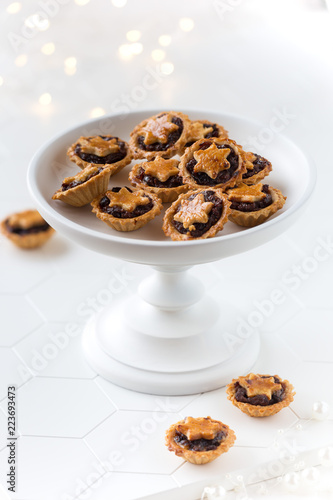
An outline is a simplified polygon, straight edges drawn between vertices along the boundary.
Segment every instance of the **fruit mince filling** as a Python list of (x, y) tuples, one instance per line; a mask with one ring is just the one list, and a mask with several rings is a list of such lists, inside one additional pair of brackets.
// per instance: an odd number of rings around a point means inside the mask
[[(133, 211), (128, 211), (117, 205), (111, 207), (109, 206), (110, 200), (106, 194), (101, 199), (99, 205), (100, 210), (117, 218), (131, 218), (138, 217), (150, 211), (153, 207), (153, 202), (150, 197), (147, 196), (147, 204), (142, 205), (138, 205)], [(120, 187), (116, 187), (111, 190), (114, 192), (119, 192), (121, 188)], [(131, 188), (125, 187), (128, 191), (132, 192)]]
[(48, 223), (44, 221), (44, 224), (37, 225), (26, 228), (14, 227), (10, 225), (8, 220), (7, 219), (6, 224), (7, 230), (12, 233), (20, 235), (35, 234), (41, 232), (47, 231), (50, 227)]
[[(283, 400), (285, 395), (285, 385), (278, 377), (274, 377), (274, 382), (282, 385), (282, 389), (273, 393), (271, 400), (264, 394), (262, 394), (250, 397), (247, 396), (246, 389), (241, 386), (238, 381), (235, 384), (235, 399), (239, 402), (251, 404), (251, 405), (266, 406), (272, 405), (279, 402)], [(266, 376), (262, 378), (267, 378)]]
[(267, 195), (262, 200), (254, 202), (239, 202), (233, 201), (230, 208), (234, 210), (236, 210), (244, 212), (250, 212), (260, 210), (272, 204), (272, 196), (270, 192), (269, 191), (269, 185), (265, 184), (262, 188), (262, 192), (263, 192)]
[(253, 162), (253, 169), (249, 169), (242, 175), (243, 179), (246, 179), (251, 177), (257, 174), (265, 168), (270, 165), (270, 162), (266, 159), (265, 158), (260, 156), (261, 155), (254, 154), (256, 158)]
[(181, 176), (179, 175), (170, 176), (165, 182), (160, 181), (159, 179), (153, 176), (146, 174), (144, 169), (141, 167), (136, 178), (140, 182), (152, 187), (161, 188), (170, 188), (177, 187), (183, 185), (183, 181)]
[(66, 191), (73, 188), (78, 186), (88, 181), (103, 171), (103, 167), (102, 169), (101, 167), (97, 169), (97, 171), (87, 176), (85, 180), (83, 181), (73, 180), (72, 182), (68, 183), (62, 183), (62, 191)]
[[(182, 234), (187, 234), (192, 237), (196, 238), (200, 237), (206, 233), (213, 225), (217, 223), (220, 218), (222, 214), (223, 208), (223, 202), (220, 198), (215, 195), (214, 191), (208, 190), (203, 192), (204, 196), (205, 202), (210, 202), (215, 203), (211, 210), (209, 214), (207, 223), (194, 223), (195, 229), (190, 231), (189, 229), (184, 227), (182, 223), (177, 221), (173, 220), (173, 224), (177, 231)], [(187, 199), (191, 200), (193, 199), (198, 195), (194, 194)], [(180, 204), (176, 212), (177, 213), (181, 208)]]
[(119, 151), (115, 152), (116, 153), (111, 153), (105, 156), (100, 156), (92, 154), (85, 153), (81, 151), (81, 145), (78, 143), (75, 148), (75, 154), (81, 159), (86, 162), (94, 164), (112, 164), (122, 160), (127, 155), (125, 143), (117, 138), (113, 137), (99, 136), (106, 141), (109, 141), (115, 138), (118, 140)]
[[(237, 173), (239, 165), (239, 158), (235, 151), (230, 147), (226, 144), (220, 145), (216, 144), (218, 149), (223, 149), (227, 148), (231, 150), (226, 160), (230, 163), (230, 167), (219, 172), (215, 179), (211, 178), (207, 173), (203, 172), (194, 172), (194, 168), (198, 161), (193, 157), (186, 165), (186, 169), (197, 184), (202, 185), (215, 186), (219, 184), (223, 184), (229, 181), (233, 177), (238, 174)], [(199, 150), (207, 149), (211, 146), (212, 142), (208, 141), (201, 144)]]
[[(219, 136), (219, 132), (218, 128), (216, 124), (208, 124), (204, 123), (203, 126), (205, 128), (210, 128), (210, 126), (213, 130), (204, 135), (204, 138), (209, 138), (214, 137), (218, 138)], [(197, 141), (192, 140), (192, 141), (186, 143), (185, 147), (189, 147)]]
[(225, 432), (222, 431), (218, 432), (215, 438), (211, 440), (203, 438), (195, 440), (190, 440), (183, 434), (177, 431), (174, 437), (174, 441), (183, 448), (193, 451), (199, 451), (197, 452), (215, 450), (220, 445), (222, 441), (226, 436)]
[[(178, 126), (178, 130), (173, 131), (168, 135), (168, 139), (166, 143), (163, 143), (158, 141), (154, 143), (147, 145), (144, 142), (144, 136), (138, 136), (137, 142), (140, 148), (146, 151), (165, 151), (176, 143), (179, 139), (183, 131), (183, 121), (179, 117), (173, 116), (171, 122)], [(164, 115), (165, 114), (160, 114), (158, 118)]]

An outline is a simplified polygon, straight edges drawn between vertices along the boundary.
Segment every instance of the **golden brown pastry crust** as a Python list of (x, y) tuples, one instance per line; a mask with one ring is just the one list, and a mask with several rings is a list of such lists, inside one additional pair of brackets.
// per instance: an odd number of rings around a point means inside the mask
[[(163, 230), (165, 234), (175, 241), (204, 239), (212, 237), (222, 230), (225, 223), (227, 222), (230, 211), (230, 204), (225, 193), (221, 189), (215, 188), (205, 188), (201, 189), (198, 189), (194, 191), (190, 191), (179, 196), (177, 200), (171, 205), (165, 213), (163, 220)], [(198, 195), (206, 191), (213, 191), (215, 195), (221, 199), (223, 203), (223, 208), (222, 213), (218, 221), (205, 233), (201, 236), (197, 238), (192, 237), (191, 235), (179, 233), (173, 224), (174, 217), (178, 208), (182, 203), (183, 200), (187, 201), (189, 197), (193, 195)]]
[[(82, 181), (82, 183), (72, 188), (65, 190), (60, 189), (56, 191), (52, 197), (52, 199), (59, 200), (76, 207), (81, 207), (88, 204), (99, 195), (107, 191), (110, 177), (110, 172), (108, 168), (103, 168), (102, 166), (90, 165), (74, 176), (70, 177), (64, 179), (64, 183), (68, 184), (73, 181)], [(90, 175), (98, 171), (99, 167), (103, 169), (98, 173), (86, 181), (84, 179)]]
[(206, 417), (213, 422), (219, 422), (221, 425), (223, 430), (226, 434), (226, 436), (215, 450), (203, 451), (197, 451), (184, 448), (174, 441), (178, 426), (183, 424), (186, 420), (185, 419), (170, 426), (166, 432), (165, 443), (168, 448), (168, 450), (174, 452), (178, 456), (191, 463), (198, 465), (208, 463), (216, 459), (222, 454), (227, 452), (233, 445), (236, 439), (236, 436), (233, 430), (221, 422), (211, 419), (211, 417)]
[[(272, 164), (265, 158), (263, 158), (267, 163), (265, 167), (257, 173), (248, 178), (244, 178), (244, 173), (241, 180), (244, 184), (251, 185), (256, 184), (266, 177), (272, 170)], [(258, 155), (253, 154), (255, 153), (248, 152), (244, 152), (243, 157), (245, 164), (246, 168), (246, 172), (253, 169), (253, 163)]]
[(178, 164), (179, 166), (179, 160), (174, 159), (170, 160), (159, 157), (159, 160), (153, 160), (148, 162), (144, 162), (134, 165), (129, 175), (129, 179), (134, 187), (138, 187), (145, 190), (158, 195), (163, 203), (170, 203), (176, 200), (180, 194), (187, 192), (189, 188), (189, 186), (185, 184), (178, 186), (169, 188), (167, 187), (156, 187), (150, 186), (139, 180), (138, 176), (141, 168), (145, 169), (148, 163), (151, 164), (162, 160), (166, 162), (173, 161), (177, 166), (178, 175), (179, 173)]
[(214, 137), (222, 139), (228, 139), (228, 132), (224, 128), (224, 127), (216, 123), (205, 120), (197, 120), (195, 121), (191, 121), (189, 128), (188, 138), (186, 144), (182, 153), (183, 154), (186, 148), (191, 146), (195, 142), (198, 140), (212, 137), (210, 133), (215, 133)]
[[(264, 417), (272, 415), (277, 413), (283, 408), (288, 406), (294, 399), (294, 395), (296, 394), (292, 385), (288, 380), (282, 380), (276, 375), (275, 375), (285, 386), (285, 395), (283, 400), (277, 403), (270, 405), (266, 406), (254, 405), (237, 401), (235, 397), (235, 384), (240, 379), (233, 379), (231, 383), (226, 386), (226, 390), (228, 399), (237, 407), (243, 412), (247, 414), (252, 417)], [(271, 377), (271, 375), (258, 374), (259, 376), (264, 377)], [(252, 374), (247, 374), (245, 378), (249, 377)]]
[[(130, 135), (130, 139), (129, 143), (134, 159), (141, 159), (146, 158), (147, 160), (151, 160), (158, 156), (162, 156), (164, 158), (170, 158), (175, 155), (181, 153), (187, 141), (190, 123), (188, 116), (180, 112), (169, 111), (171, 112), (162, 112), (143, 121), (134, 128)], [(171, 129), (173, 125), (171, 121), (172, 117), (181, 118), (183, 125), (183, 129), (181, 134), (175, 143), (163, 151), (153, 150), (149, 151), (142, 148), (138, 142), (138, 138), (143, 135), (154, 134), (154, 127), (165, 114), (168, 123), (164, 126), (165, 131), (167, 126)], [(157, 133), (160, 133), (161, 137), (165, 142), (165, 135), (163, 138), (163, 124), (161, 122), (161, 127), (156, 127)]]
[(246, 227), (253, 227), (263, 223), (270, 217), (280, 209), (282, 208), (285, 202), (286, 198), (282, 195), (281, 191), (270, 186), (269, 191), (272, 196), (272, 204), (262, 209), (256, 211), (248, 212), (244, 212), (230, 208), (229, 220), (241, 226)]
[(133, 218), (119, 218), (112, 216), (112, 215), (102, 211), (99, 206), (100, 201), (104, 195), (108, 196), (111, 199), (113, 192), (109, 191), (99, 196), (91, 202), (92, 210), (98, 218), (117, 231), (127, 232), (139, 229), (160, 214), (162, 207), (162, 203), (159, 197), (154, 194), (141, 189), (140, 190), (136, 190), (132, 193), (140, 194), (145, 197), (149, 197), (153, 203), (153, 208), (144, 214)]
[[(92, 165), (102, 167), (108, 169), (111, 176), (118, 172), (132, 161), (132, 156), (130, 148), (127, 142), (114, 136), (106, 135), (102, 137), (111, 138), (111, 142), (114, 138), (117, 144), (120, 142), (124, 142), (126, 154), (124, 158), (120, 160), (113, 163), (104, 163), (99, 164), (85, 161), (80, 158), (75, 152), (76, 146), (80, 143), (80, 139), (84, 140), (86, 144), (90, 141), (100, 137), (101, 136), (81, 137), (68, 149), (67, 154), (70, 160), (77, 164), (81, 169), (85, 169), (87, 167)], [(91, 148), (95, 149), (97, 156), (106, 156), (102, 154), (97, 154), (102, 152), (102, 148)], [(110, 141), (105, 141), (105, 148), (107, 148)]]
[[(208, 139), (200, 139), (187, 149), (181, 159), (179, 166), (180, 171), (185, 183), (189, 185), (192, 189), (201, 188), (220, 188), (224, 190), (234, 186), (239, 183), (246, 168), (245, 166), (241, 147), (234, 141), (230, 139), (221, 139), (212, 138)], [(217, 183), (212, 186), (207, 184), (207, 185), (197, 183), (188, 170), (186, 166), (190, 160), (195, 159), (195, 154), (199, 151), (205, 151), (199, 148), (206, 143), (210, 143), (209, 147), (213, 147), (214, 144), (219, 145), (226, 145), (228, 149), (232, 149), (238, 158), (238, 167), (229, 180), (223, 183)], [(224, 163), (222, 170), (226, 169)], [(222, 161), (221, 166), (222, 168)]]
[(42, 217), (37, 210), (27, 210), (22, 212), (13, 214), (7, 217), (1, 222), (0, 227), (2, 233), (16, 245), (24, 249), (31, 249), (39, 247), (46, 243), (54, 233), (55, 231), (50, 225), (47, 230), (46, 230), (35, 233), (27, 234), (19, 234), (9, 231), (8, 224), (18, 228), (27, 229), (36, 225), (42, 225), (46, 222)]

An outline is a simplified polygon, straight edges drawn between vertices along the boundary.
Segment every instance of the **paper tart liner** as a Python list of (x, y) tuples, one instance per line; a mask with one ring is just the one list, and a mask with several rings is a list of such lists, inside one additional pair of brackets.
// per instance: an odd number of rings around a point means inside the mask
[[(242, 153), (242, 148), (234, 141), (230, 139), (211, 138), (207, 139), (201, 139), (197, 141), (185, 150), (185, 152), (181, 158), (179, 166), (180, 171), (185, 183), (189, 185), (191, 189), (206, 188), (220, 188), (225, 190), (234, 186), (241, 182), (242, 176), (246, 169)], [(201, 144), (208, 141), (216, 142), (218, 145), (225, 144), (237, 154), (239, 159), (239, 164), (238, 168), (233, 175), (228, 181), (211, 186), (209, 185), (198, 184), (188, 171), (186, 167), (187, 163), (193, 158), (195, 152), (198, 151)]]
[(180, 118), (183, 123), (183, 130), (181, 135), (175, 143), (164, 151), (146, 151), (139, 146), (138, 142), (138, 138), (142, 133), (144, 127), (145, 127), (149, 120), (157, 118), (164, 113), (163, 111), (155, 115), (144, 120), (134, 128), (130, 135), (129, 147), (130, 147), (134, 159), (142, 159), (153, 160), (155, 157), (160, 156), (167, 159), (177, 154), (180, 154), (183, 150), (188, 138), (190, 123), (188, 116), (180, 112), (172, 111), (164, 112)]
[(101, 163), (95, 163), (87, 162), (83, 160), (75, 153), (75, 149), (77, 145), (77, 142), (70, 146), (67, 152), (69, 159), (82, 169), (84, 169), (91, 165), (99, 167), (103, 167), (104, 169), (108, 169), (110, 176), (114, 175), (122, 169), (132, 161), (132, 154), (128, 144), (126, 141), (120, 140), (125, 143), (126, 155), (123, 159), (116, 162), (110, 164), (106, 163), (105, 164)]
[[(228, 385), (226, 387), (227, 398), (237, 407), (243, 412), (252, 417), (265, 417), (273, 415), (277, 413), (287, 406), (294, 400), (295, 393), (293, 385), (287, 380), (281, 380), (278, 375), (273, 375), (278, 378), (285, 387), (285, 395), (283, 400), (277, 403), (270, 405), (266, 406), (254, 405), (237, 401), (235, 397), (235, 383), (238, 382), (238, 379), (233, 379), (231, 383)], [(259, 374), (262, 376), (270, 376), (272, 375), (267, 375)]]
[[(103, 168), (103, 170), (98, 174), (92, 177), (88, 180), (79, 185), (64, 191), (61, 188), (54, 193), (52, 199), (64, 202), (72, 206), (79, 207), (85, 206), (101, 194), (107, 191), (110, 177), (110, 173), (107, 168)], [(89, 165), (91, 166), (83, 170), (88, 171), (91, 167), (96, 169), (96, 166)], [(78, 175), (82, 175), (81, 171)], [(72, 178), (75, 179), (76, 175)]]
[(272, 204), (262, 209), (256, 211), (248, 212), (244, 212), (230, 208), (229, 220), (241, 226), (246, 227), (253, 227), (259, 225), (263, 223), (270, 217), (283, 207), (286, 199), (282, 194), (280, 190), (270, 187), (269, 186), (269, 190), (272, 196)]
[(165, 435), (165, 443), (169, 451), (174, 452), (179, 457), (186, 461), (196, 465), (200, 465), (211, 462), (217, 458), (222, 454), (227, 452), (234, 444), (236, 437), (235, 432), (230, 427), (225, 424), (222, 424), (227, 432), (227, 436), (215, 450), (203, 451), (199, 451), (189, 450), (180, 446), (180, 445), (173, 440), (176, 434), (177, 425), (184, 423), (184, 419), (170, 426)]
[(139, 229), (144, 226), (150, 221), (160, 214), (162, 207), (162, 203), (159, 197), (152, 193), (144, 191), (146, 195), (150, 197), (153, 202), (153, 208), (148, 212), (140, 216), (132, 218), (118, 218), (104, 212), (99, 208), (99, 204), (101, 199), (107, 192), (100, 196), (99, 196), (91, 202), (92, 211), (98, 218), (104, 222), (109, 226), (114, 229), (118, 231), (126, 232), (133, 231)]
[(188, 191), (190, 186), (184, 184), (176, 187), (168, 188), (162, 188), (150, 186), (140, 181), (137, 176), (141, 167), (143, 168), (143, 163), (135, 164), (129, 174), (129, 179), (131, 183), (135, 188), (139, 188), (156, 195), (161, 199), (162, 203), (171, 203), (177, 199), (179, 195)]
[[(17, 246), (23, 249), (32, 249), (37, 248), (45, 244), (51, 237), (56, 231), (50, 226), (47, 230), (41, 231), (37, 233), (25, 234), (20, 234), (14, 233), (8, 230), (7, 223), (9, 216), (0, 223), (0, 229), (1, 233), (9, 239), (13, 243)], [(20, 213), (23, 215), (30, 211), (25, 211)]]
[[(228, 216), (230, 212), (230, 204), (225, 193), (221, 189), (206, 187), (204, 188), (195, 190), (191, 190), (186, 193), (180, 195), (167, 210), (164, 215), (162, 228), (166, 236), (169, 236), (172, 240), (177, 241), (187, 240), (204, 239), (212, 237), (222, 230), (225, 224), (228, 220)], [(189, 235), (180, 233), (177, 231), (172, 222), (177, 209), (183, 200), (194, 194), (198, 194), (206, 191), (213, 191), (223, 202), (223, 210), (220, 219), (205, 233), (200, 238), (195, 238)]]

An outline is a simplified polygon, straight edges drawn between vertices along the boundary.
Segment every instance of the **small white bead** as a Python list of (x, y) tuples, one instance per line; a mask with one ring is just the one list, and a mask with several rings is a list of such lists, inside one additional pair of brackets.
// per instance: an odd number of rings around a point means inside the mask
[(320, 475), (320, 471), (314, 467), (310, 467), (305, 469), (301, 472), (302, 479), (306, 485), (310, 486), (315, 484), (318, 482)]
[(300, 483), (300, 479), (298, 474), (294, 472), (293, 472), (285, 474), (283, 481), (283, 482), (287, 490), (291, 492), (294, 491), (296, 491), (298, 488)]
[(326, 448), (319, 450), (318, 455), (321, 465), (328, 467), (333, 466), (333, 447), (326, 447)]
[(312, 409), (312, 415), (315, 420), (321, 420), (319, 421), (325, 420), (327, 419), (330, 413), (330, 408), (327, 402), (323, 401), (318, 401), (313, 404)]

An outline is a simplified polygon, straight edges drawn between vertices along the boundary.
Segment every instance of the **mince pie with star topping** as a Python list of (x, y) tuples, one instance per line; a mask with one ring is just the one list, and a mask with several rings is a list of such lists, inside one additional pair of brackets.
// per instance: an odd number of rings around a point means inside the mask
[(143, 121), (138, 125), (134, 129), (131, 133), (130, 146), (134, 158), (144, 158), (150, 160), (157, 156), (161, 156), (165, 158), (169, 158), (183, 151), (184, 146), (187, 140), (190, 122), (189, 118), (184, 114), (180, 112), (164, 112), (149, 118)]
[(201, 465), (213, 461), (232, 447), (236, 439), (234, 431), (220, 421), (214, 420), (209, 416), (204, 418), (202, 417), (198, 418), (188, 417), (170, 426), (166, 433), (165, 442), (168, 450), (173, 452), (178, 456), (191, 463)]
[(222, 230), (224, 225), (228, 221), (229, 208), (230, 204), (224, 192), (220, 189), (201, 189), (180, 195), (177, 200), (173, 203), (165, 213), (163, 221), (163, 232), (173, 240), (183, 240), (204, 239), (212, 237)]
[(293, 387), (288, 380), (282, 380), (276, 375), (272, 376), (251, 373), (232, 380), (231, 384), (228, 385), (226, 389), (228, 398), (231, 402), (245, 413), (253, 417), (263, 417), (275, 414), (288, 405), (293, 401), (295, 393)]
[(269, 174), (272, 170), (272, 166), (270, 162), (265, 158), (255, 153), (248, 152), (244, 152), (244, 158), (246, 170), (243, 174), (242, 179), (242, 183), (249, 185), (256, 184)]
[(2, 233), (15, 244), (21, 248), (30, 249), (41, 246), (54, 234), (54, 230), (42, 217), (37, 210), (27, 210), (22, 212), (13, 214), (9, 216), (1, 222), (0, 228)]
[(52, 198), (53, 199), (62, 201), (73, 206), (80, 207), (88, 204), (95, 198), (107, 190), (110, 177), (110, 171), (106, 168), (90, 165), (74, 176), (65, 178), (60, 189), (56, 191)]
[(178, 168), (179, 160), (173, 158), (171, 159), (165, 159), (161, 157), (158, 157), (151, 161), (144, 162), (134, 165), (130, 173), (129, 178), (133, 186), (139, 187), (156, 194), (161, 198), (162, 202), (172, 202), (176, 200), (180, 194), (188, 191), (188, 185), (184, 184)]
[(114, 187), (92, 201), (91, 205), (96, 216), (110, 226), (118, 231), (132, 231), (141, 228), (160, 213), (162, 207), (162, 203), (159, 197), (153, 193), (147, 192), (141, 189), (133, 191), (127, 187)]
[(228, 190), (227, 193), (228, 198), (231, 203), (229, 220), (241, 226), (248, 227), (253, 227), (264, 222), (272, 215), (282, 208), (286, 199), (282, 194), (280, 190), (273, 188), (266, 184), (257, 184), (249, 186), (243, 183), (241, 183), (238, 187)]
[(86, 137), (80, 137), (68, 150), (67, 154), (71, 161), (75, 162), (79, 167), (83, 169), (91, 165), (98, 165), (108, 169), (111, 175), (115, 174), (125, 166), (130, 163), (132, 158), (129, 146), (126, 142), (116, 137), (109, 135), (96, 135), (98, 136)]
[(208, 139), (213, 137), (223, 139), (228, 139), (228, 132), (224, 128), (224, 127), (216, 123), (211, 122), (207, 120), (199, 120), (197, 121), (191, 121), (189, 129), (189, 136), (185, 147), (189, 147), (198, 140), (203, 139)]
[(218, 187), (224, 189), (235, 186), (240, 181), (245, 169), (241, 147), (231, 140), (210, 138), (212, 139), (202, 139), (197, 141), (187, 149), (181, 159), (179, 167), (185, 183), (189, 184), (190, 188), (207, 187)]

